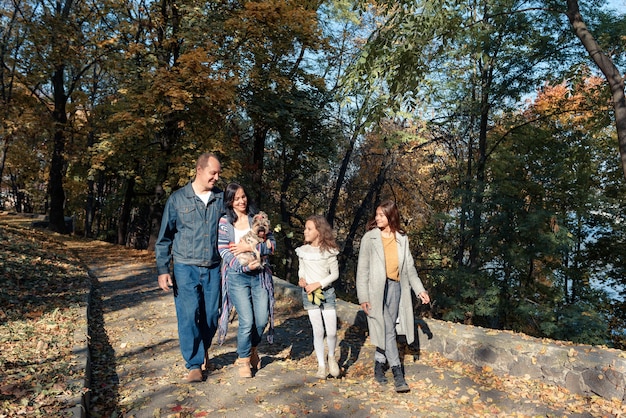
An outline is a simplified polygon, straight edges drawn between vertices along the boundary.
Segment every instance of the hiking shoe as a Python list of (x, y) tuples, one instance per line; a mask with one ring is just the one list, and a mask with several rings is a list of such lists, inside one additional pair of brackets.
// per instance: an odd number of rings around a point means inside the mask
[(250, 358), (248, 357), (246, 358), (241, 358), (237, 359), (236, 363), (238, 367), (238, 373), (239, 377), (244, 378), (251, 378), (252, 374), (250, 362)]
[(186, 378), (185, 377), (186, 382), (190, 383), (201, 382), (203, 379), (202, 373), (201, 369), (191, 369), (188, 374)]
[(405, 393), (410, 391), (410, 389), (404, 378), (404, 376), (401, 365), (391, 367), (394, 378), (394, 384), (396, 392), (401, 393)]
[(380, 384), (386, 384), (388, 381), (386, 375), (385, 377), (386, 364), (378, 361), (375, 361), (374, 374), (375, 380)]

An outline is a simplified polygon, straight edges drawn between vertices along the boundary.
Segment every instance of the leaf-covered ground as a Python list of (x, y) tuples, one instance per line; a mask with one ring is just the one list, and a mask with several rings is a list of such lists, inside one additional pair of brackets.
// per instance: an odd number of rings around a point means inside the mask
[(83, 302), (90, 283), (78, 260), (71, 255), (75, 253), (90, 270), (92, 289), (89, 318), (92, 367), (89, 412), (92, 418), (127, 417), (344, 417), (623, 417), (626, 412), (621, 402), (570, 394), (566, 389), (521, 377), (495, 375), (491, 370), (449, 360), (437, 353), (423, 353), (416, 359), (410, 352), (404, 357), (411, 393), (398, 395), (391, 384), (379, 386), (372, 379), (373, 349), (362, 330), (344, 323), (340, 326), (338, 351), (343, 372), (341, 379), (315, 379), (316, 363), (312, 350), (310, 324), (300, 305), (279, 300), (277, 307), (275, 345), (263, 343), (260, 348), (264, 364), (253, 379), (239, 379), (234, 368), (237, 320), (232, 323), (226, 344), (211, 348), (212, 369), (203, 383), (187, 384), (182, 379), (186, 372), (178, 348), (173, 297), (157, 288), (153, 254), (95, 241), (87, 241), (4, 225), (0, 215), (0, 273), (6, 286), (0, 286), (0, 336), (2, 343), (0, 358), (0, 418), (23, 416), (65, 416), (67, 400), (80, 394), (80, 387), (71, 382), (77, 377), (71, 355), (71, 334), (84, 311)]
[(79, 260), (67, 252), (66, 246), (52, 235), (24, 226), (23, 220), (14, 224), (15, 218), (0, 214), (0, 417), (33, 416), (64, 416), (83, 391), (84, 365), (77, 365), (73, 356), (74, 334), (78, 327), (85, 326), (85, 315), (87, 296), (89, 289), (89, 279)]
[(344, 324), (339, 327), (337, 352), (343, 371), (342, 379), (318, 380), (314, 375), (317, 369), (312, 347), (311, 327), (301, 304), (279, 299), (277, 309), (275, 344), (262, 343), (259, 350), (263, 359), (263, 366), (252, 379), (239, 379), (233, 364), (236, 358), (236, 317), (229, 330), (228, 338), (223, 346), (214, 345), (210, 351), (213, 369), (205, 381), (197, 384), (185, 384), (182, 379), (186, 372), (178, 347), (173, 297), (157, 288), (153, 254), (109, 246), (99, 248), (86, 246), (79, 253), (91, 265), (90, 270), (97, 280), (93, 302), (99, 309), (92, 338), (99, 346), (92, 356), (100, 360), (94, 367), (95, 374), (91, 410), (92, 417), (122, 416), (127, 417), (248, 417), (459, 417), (624, 417), (625, 410), (621, 402), (571, 394), (565, 389), (522, 377), (496, 375), (492, 370), (449, 360), (437, 353), (422, 353), (417, 359), (409, 352), (404, 357), (410, 393), (401, 395), (395, 394), (392, 383), (381, 387), (372, 380), (373, 349), (362, 329)]

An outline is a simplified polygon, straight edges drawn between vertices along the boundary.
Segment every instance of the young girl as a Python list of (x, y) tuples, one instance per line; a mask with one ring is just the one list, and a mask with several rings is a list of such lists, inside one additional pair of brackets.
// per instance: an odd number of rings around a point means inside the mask
[[(318, 370), (315, 377), (325, 380), (329, 372), (334, 377), (340, 376), (340, 370), (335, 357), (335, 350), (337, 339), (337, 319), (335, 306), (336, 298), (335, 291), (331, 284), (339, 277), (337, 256), (339, 251), (330, 226), (324, 217), (319, 215), (313, 215), (308, 218), (305, 224), (304, 235), (304, 245), (295, 249), (299, 259), (299, 286), (302, 287), (303, 305), (308, 314), (313, 330), (313, 343), (318, 363)], [(324, 344), (324, 336), (325, 332), (328, 346), (328, 371), (326, 368)]]

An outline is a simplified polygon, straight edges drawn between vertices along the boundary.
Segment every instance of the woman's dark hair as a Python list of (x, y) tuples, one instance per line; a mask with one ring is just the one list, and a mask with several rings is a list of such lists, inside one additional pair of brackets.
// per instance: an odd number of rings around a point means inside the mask
[(224, 209), (226, 213), (228, 219), (230, 223), (234, 223), (237, 221), (238, 217), (233, 208), (233, 205), (236, 193), (240, 189), (242, 189), (248, 200), (246, 210), (246, 214), (255, 213), (251, 208), (251, 201), (247, 193), (244, 188), (239, 184), (234, 182), (230, 182), (226, 187), (224, 194)]
[[(403, 229), (400, 224), (400, 218), (399, 211), (395, 202), (389, 200), (385, 200), (378, 205), (376, 209), (380, 208), (384, 214), (387, 218), (391, 232), (397, 232), (403, 235), (407, 234)], [(368, 222), (367, 227), (368, 231), (373, 229), (377, 227), (376, 221), (375, 216)]]

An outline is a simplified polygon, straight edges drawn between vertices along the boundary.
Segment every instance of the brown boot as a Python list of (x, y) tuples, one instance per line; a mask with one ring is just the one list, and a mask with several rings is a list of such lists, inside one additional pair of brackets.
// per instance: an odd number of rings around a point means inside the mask
[(201, 369), (194, 369), (190, 370), (185, 380), (189, 383), (201, 382), (203, 381), (203, 377)]
[(252, 376), (250, 360), (250, 356), (246, 358), (239, 358), (235, 363), (239, 366), (238, 371), (239, 377), (246, 378), (251, 378)]
[(257, 370), (259, 369), (261, 364), (261, 360), (258, 354), (257, 347), (252, 347), (251, 350), (250, 360), (250, 364), (252, 369)]

